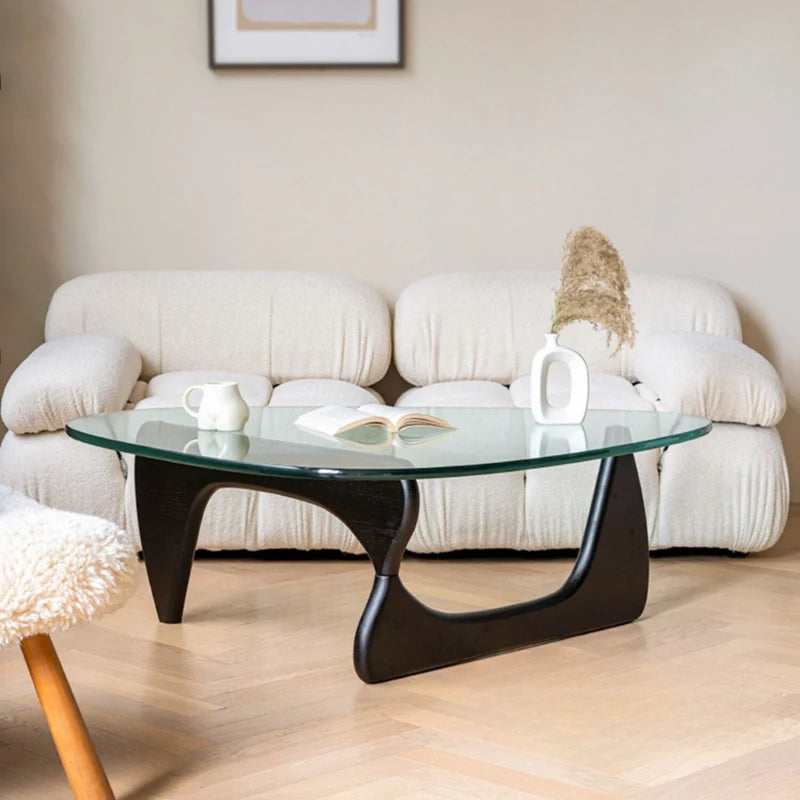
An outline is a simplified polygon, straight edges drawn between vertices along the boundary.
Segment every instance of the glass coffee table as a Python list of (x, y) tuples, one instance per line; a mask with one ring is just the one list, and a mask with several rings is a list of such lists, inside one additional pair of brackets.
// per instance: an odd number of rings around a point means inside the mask
[[(538, 426), (527, 409), (434, 408), (430, 412), (449, 420), (457, 429), (410, 444), (395, 444), (373, 429), (338, 439), (299, 429), (293, 421), (308, 408), (255, 407), (242, 433), (199, 431), (183, 409), (121, 411), (74, 420), (66, 430), (76, 440), (136, 456), (135, 485), (140, 534), (147, 573), (159, 620), (180, 623), (202, 516), (212, 492), (224, 487), (252, 488), (315, 503), (341, 519), (367, 551), (375, 572), (374, 585), (354, 637), (355, 672), (368, 684), (634, 621), (641, 613), (647, 598), (649, 561), (646, 519), (633, 453), (680, 443), (708, 434), (712, 423), (698, 417), (643, 411), (589, 411), (582, 425)], [(597, 459), (598, 475), (582, 542), (573, 570), (561, 588), (545, 597), (500, 608), (466, 613), (444, 613), (425, 606), (408, 591), (399, 575), (402, 558), (415, 527), (419, 508), (418, 480), (533, 469)]]

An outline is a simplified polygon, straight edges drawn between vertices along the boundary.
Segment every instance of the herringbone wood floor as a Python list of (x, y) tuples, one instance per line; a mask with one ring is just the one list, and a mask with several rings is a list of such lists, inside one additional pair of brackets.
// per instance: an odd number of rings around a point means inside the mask
[[(369, 563), (357, 561), (200, 561), (195, 565), (183, 626), (158, 625), (144, 580), (126, 608), (94, 625), (53, 636), (118, 798), (212, 800), (258, 798), (327, 798), (339, 800), (398, 798), (502, 798), (688, 800), (793, 800), (800, 794), (800, 509), (796, 506), (784, 537), (773, 551), (739, 560), (721, 556), (660, 557), (653, 560), (650, 599), (642, 619), (635, 624), (381, 685), (360, 684), (351, 667), (352, 635), (372, 578)], [(70, 796), (18, 650), (10, 647), (0, 654), (0, 797), (55, 800)], [(427, 602), (451, 610), (503, 604), (551, 590), (570, 569), (567, 560), (408, 560), (402, 573)]]

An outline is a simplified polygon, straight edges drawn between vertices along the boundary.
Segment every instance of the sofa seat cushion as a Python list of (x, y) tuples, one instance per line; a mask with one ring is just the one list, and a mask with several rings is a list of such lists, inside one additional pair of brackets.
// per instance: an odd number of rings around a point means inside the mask
[(525, 490), (525, 476), (521, 471), (425, 480), (419, 482), (420, 507), (417, 525), (408, 545), (408, 551), (419, 553), (447, 552), (462, 549), (531, 549), (525, 540), (524, 504)]
[[(525, 548), (524, 535), (524, 473), (518, 471), (494, 474), (420, 480), (420, 509), (417, 525), (408, 545), (408, 551), (422, 553), (446, 552), (461, 549)], [(405, 407), (459, 407), (510, 408), (512, 403), (508, 388), (494, 381), (467, 380), (442, 382), (408, 390), (394, 404)], [(490, 452), (495, 436), (491, 428), (482, 431), (485, 441), (477, 450), (484, 453)]]
[[(582, 540), (590, 509), (599, 467), (597, 459), (525, 471), (525, 549), (545, 549), (578, 548)], [(634, 455), (642, 493), (648, 532), (651, 538), (656, 527), (659, 496), (659, 466), (662, 449), (641, 451)]]
[(126, 527), (123, 497), (125, 481), (119, 458), (116, 452), (80, 442), (70, 438), (64, 430), (30, 435), (18, 435), (8, 431), (0, 444), (0, 484), (6, 484), (50, 507), (98, 516), (113, 521), (121, 527)]
[(776, 543), (786, 523), (790, 497), (789, 477), (781, 439), (776, 429), (729, 423), (715, 423), (709, 434), (693, 442), (667, 448), (662, 457), (661, 465), (657, 531), (651, 543), (654, 548), (677, 547), (710, 547), (742, 552), (762, 551)]
[[(301, 550), (335, 549), (348, 553), (364, 553), (362, 546), (341, 520), (322, 508), (293, 498), (255, 490), (225, 487), (214, 492), (207, 505), (202, 518), (197, 545), (200, 550), (248, 550), (253, 551), (286, 548)], [(135, 461), (131, 461), (128, 481), (123, 489), (128, 528), (135, 543), (138, 547), (141, 541), (138, 522), (135, 488)]]
[[(636, 410), (653, 410), (653, 405), (638, 393), (635, 387), (625, 378), (615, 375), (599, 372), (590, 372), (589, 381), (589, 409)], [(548, 381), (548, 400), (555, 405), (564, 405), (568, 400), (569, 378), (566, 373), (559, 370), (551, 369)], [(530, 407), (530, 376), (524, 376), (514, 381), (510, 387), (510, 395), (516, 407)]]
[(371, 389), (364, 388), (349, 382), (331, 379), (300, 379), (286, 382), (276, 387), (273, 391), (269, 405), (274, 406), (312, 406), (334, 405), (357, 406), (368, 403), (383, 402), (379, 394)]
[(395, 405), (405, 407), (513, 407), (512, 397), (507, 387), (494, 381), (472, 380), (446, 381), (409, 389), (398, 398)]
[[(184, 392), (191, 386), (214, 381), (236, 381), (239, 385), (240, 393), (248, 406), (262, 406), (268, 403), (273, 391), (271, 382), (264, 376), (247, 373), (208, 370), (206, 371), (181, 371), (160, 374), (152, 378), (147, 386), (145, 397), (136, 404), (136, 408), (166, 408), (181, 407)], [(190, 397), (193, 404), (199, 403), (200, 393), (198, 392)]]

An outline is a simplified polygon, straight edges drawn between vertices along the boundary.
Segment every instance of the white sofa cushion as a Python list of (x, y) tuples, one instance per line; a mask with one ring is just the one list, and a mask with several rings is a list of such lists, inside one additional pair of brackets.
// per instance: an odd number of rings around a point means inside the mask
[(740, 342), (726, 337), (702, 333), (673, 331), (650, 336), (637, 347), (634, 367), (638, 378), (655, 395), (659, 409), (698, 415), (718, 422), (734, 422), (767, 427), (776, 425), (784, 415), (786, 407), (785, 391), (775, 368), (758, 353)]
[[(444, 552), (460, 549), (524, 548), (524, 475), (521, 471), (496, 474), (425, 480), (420, 482), (421, 504), (417, 526), (407, 548), (412, 552)], [(513, 404), (507, 387), (492, 381), (465, 380), (443, 382), (410, 389), (398, 398), (395, 405), (405, 407), (452, 407), (511, 408)], [(491, 429), (484, 432), (489, 439), (494, 439)]]
[(474, 381), (467, 380), (442, 382), (409, 389), (398, 398), (395, 405), (405, 407), (513, 407), (512, 397), (507, 387), (492, 381)]
[(70, 438), (64, 430), (30, 435), (18, 435), (8, 431), (0, 444), (0, 483), (8, 485), (50, 507), (89, 514), (111, 520), (121, 527), (126, 526), (123, 496), (125, 481), (119, 458), (116, 452), (80, 442)]
[[(414, 386), (454, 380), (490, 380), (507, 385), (529, 372), (533, 353), (544, 344), (543, 334), (549, 330), (554, 300), (553, 288), (558, 285), (560, 276), (556, 270), (507, 272), (453, 273), (426, 277), (407, 286), (400, 295), (395, 308), (394, 331), (395, 361), (400, 375)], [(718, 284), (697, 278), (631, 273), (629, 295), (639, 338), (664, 330), (697, 330), (741, 339), (741, 329), (736, 307), (729, 293)], [(604, 331), (595, 331), (586, 323), (568, 326), (560, 335), (560, 342), (580, 352), (592, 370), (634, 377), (629, 348), (610, 358)]]
[(368, 403), (383, 402), (379, 394), (373, 390), (361, 387), (344, 381), (328, 379), (307, 379), (286, 382), (274, 388), (270, 402), (270, 406), (311, 406), (334, 405), (357, 406)]
[[(205, 510), (200, 527), (197, 548), (211, 550), (228, 550), (232, 549), (261, 550), (275, 548), (288, 548), (301, 550), (336, 549), (349, 553), (364, 553), (363, 548), (355, 537), (337, 517), (320, 507), (288, 497), (259, 491), (235, 488), (224, 488), (214, 492)], [(128, 480), (124, 489), (128, 528), (135, 543), (140, 544), (135, 492), (135, 462), (131, 462)]]
[[(527, 540), (542, 549), (579, 547), (583, 534), (598, 470), (597, 460), (526, 471), (525, 489), (525, 529)], [(653, 410), (653, 405), (641, 397), (629, 381), (619, 376), (591, 371), (589, 383), (590, 390), (589, 409)], [(648, 531), (652, 534), (656, 524), (659, 478), (658, 467), (661, 448), (637, 453), (635, 457), (642, 491), (648, 527)], [(566, 373), (551, 369), (547, 394), (552, 403), (561, 404), (565, 402), (569, 379)], [(525, 376), (512, 383), (510, 390), (516, 406), (528, 408), (530, 399), (530, 376)], [(545, 426), (544, 435), (550, 434), (557, 443), (561, 426)]]
[[(642, 398), (633, 385), (626, 379), (615, 375), (593, 372), (589, 376), (589, 409), (653, 410), (653, 405)], [(555, 405), (563, 405), (567, 401), (569, 386), (568, 374), (551, 370), (548, 379), (548, 400)], [(511, 383), (510, 392), (514, 405), (518, 407), (530, 407), (530, 376), (524, 376)]]
[[(262, 406), (268, 403), (273, 390), (269, 380), (263, 376), (244, 373), (206, 370), (208, 371), (182, 371), (162, 374), (154, 377), (147, 385), (145, 397), (137, 403), (136, 408), (163, 408), (182, 407), (184, 391), (191, 386), (214, 381), (237, 381), (242, 398), (248, 406)], [(196, 405), (200, 397), (200, 392), (191, 396), (190, 401)]]
[(206, 370), (204, 371), (183, 371), (161, 374), (152, 378), (148, 385), (146, 396), (150, 397), (158, 395), (182, 395), (188, 387), (214, 381), (234, 381), (238, 383), (240, 392), (244, 400), (250, 405), (265, 405), (269, 400), (272, 390), (272, 385), (266, 377), (249, 373), (222, 371)]
[(368, 387), (383, 378), (391, 359), (391, 323), (387, 301), (377, 289), (362, 281), (340, 275), (294, 271), (242, 270), (155, 270), (100, 273), (78, 277), (58, 287), (51, 301), (46, 318), (46, 339), (87, 331), (114, 330), (126, 336), (142, 354), (144, 379), (173, 371), (215, 369), (266, 375), (274, 384), (301, 378), (335, 378)]
[[(598, 460), (588, 461), (530, 470), (525, 473), (525, 531), (526, 549), (554, 549), (579, 547), (586, 525), (599, 467)], [(641, 487), (649, 536), (653, 537), (657, 524), (657, 513), (659, 494), (659, 460), (663, 451), (659, 448), (636, 453), (634, 457)]]
[(99, 413), (122, 410), (141, 372), (141, 358), (134, 346), (120, 335), (105, 333), (88, 333), (62, 337), (46, 342), (37, 348), (19, 365), (10, 378), (3, 394), (1, 410), (2, 419), (8, 429), (18, 434), (61, 430), (69, 420)]
[(695, 441), (667, 448), (662, 457), (657, 531), (651, 544), (654, 548), (675, 547), (700, 547), (723, 548), (741, 552), (761, 551), (770, 547), (777, 541), (785, 525), (789, 506), (789, 478), (781, 440), (776, 429), (729, 423), (714, 424), (709, 434)]
[(417, 525), (408, 545), (408, 551), (419, 553), (447, 552), (462, 549), (526, 549), (524, 517), (525, 478), (521, 471), (494, 474), (425, 480), (419, 483), (421, 503)]

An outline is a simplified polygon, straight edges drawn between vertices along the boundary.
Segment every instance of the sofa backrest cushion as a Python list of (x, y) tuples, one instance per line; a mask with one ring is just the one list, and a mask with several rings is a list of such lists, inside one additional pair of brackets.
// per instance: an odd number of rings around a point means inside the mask
[(368, 386), (384, 377), (391, 359), (391, 322), (387, 302), (376, 289), (359, 280), (332, 274), (290, 271), (178, 270), (174, 271), (126, 271), (92, 274), (72, 279), (57, 289), (50, 303), (46, 321), (46, 339), (89, 331), (115, 332), (127, 338), (142, 354), (144, 380), (165, 372), (210, 369), (263, 374), (275, 384), (302, 378), (332, 378)]
[[(416, 386), (450, 380), (492, 380), (506, 385), (529, 373), (533, 354), (544, 344), (544, 333), (549, 332), (555, 292), (561, 273), (554, 271), (509, 271), (443, 274), (423, 278), (404, 288), (395, 307), (394, 336), (395, 363), (402, 378)], [(654, 333), (672, 330), (705, 332), (741, 339), (741, 326), (734, 301), (722, 286), (701, 278), (631, 272), (629, 294), (639, 341)], [(633, 378), (632, 350), (624, 348), (612, 359), (604, 331), (594, 331), (589, 324), (577, 323), (562, 330), (560, 342), (581, 352), (591, 369)]]

